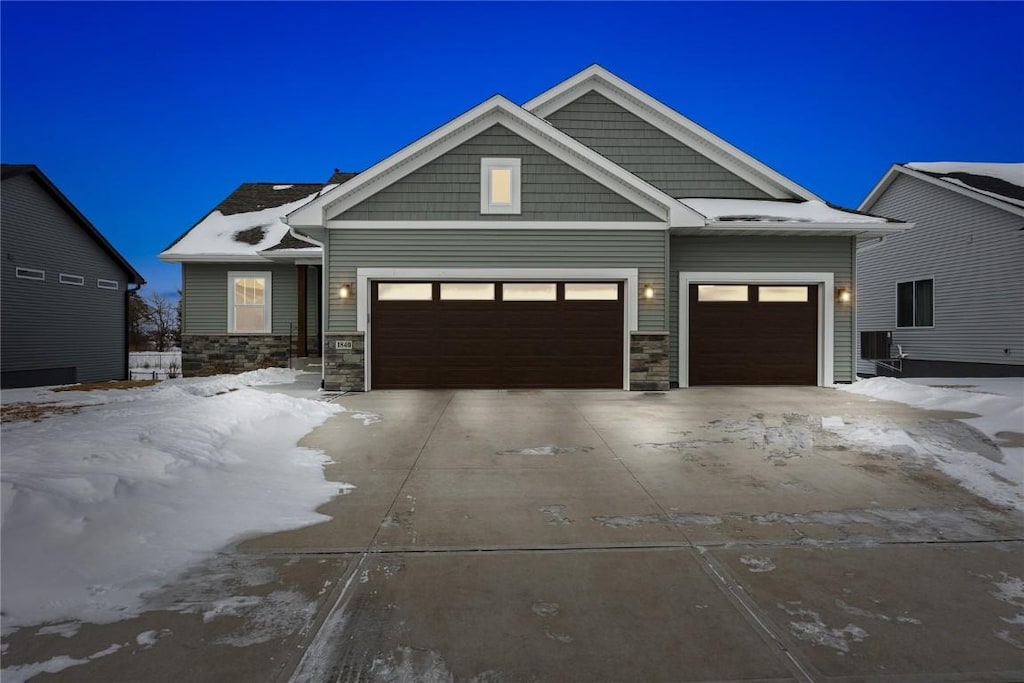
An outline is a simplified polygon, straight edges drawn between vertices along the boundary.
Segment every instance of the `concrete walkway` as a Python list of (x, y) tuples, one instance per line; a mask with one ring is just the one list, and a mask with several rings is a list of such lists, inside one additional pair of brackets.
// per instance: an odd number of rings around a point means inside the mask
[[(158, 635), (154, 646), (129, 648), (56, 676), (54, 680), (153, 681), (1009, 681), (1024, 680), (1024, 525), (1020, 516), (976, 498), (920, 459), (858, 446), (821, 422), (839, 416), (846, 425), (880, 424), (923, 441), (991, 454), (993, 445), (951, 416), (817, 388), (708, 388), (658, 393), (526, 391), (382, 391), (338, 397), (346, 410), (302, 441), (331, 455), (328, 477), (357, 487), (322, 507), (330, 522), (250, 540), (154, 599), (154, 608), (138, 619), (84, 630), (59, 650), (80, 658), (149, 629)], [(10, 655), (39, 662), (52, 635), (11, 642)]]

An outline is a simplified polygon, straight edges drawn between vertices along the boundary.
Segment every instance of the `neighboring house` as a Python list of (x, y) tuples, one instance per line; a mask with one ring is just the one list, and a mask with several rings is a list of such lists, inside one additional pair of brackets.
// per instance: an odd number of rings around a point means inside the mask
[[(310, 327), (310, 283), (317, 281), (325, 388), (354, 390), (427, 387), (603, 387), (645, 390), (702, 384), (827, 384), (854, 379), (853, 307), (843, 294), (853, 288), (855, 243), (906, 229), (901, 223), (835, 207), (600, 67), (594, 65), (521, 106), (497, 95), (341, 184), (294, 186), (294, 196), (284, 186), (260, 185), (261, 203), (245, 206), (246, 214), (220, 207), (160, 256), (182, 264), (185, 302), (184, 365), (194, 372), (209, 372), (229, 364), (241, 369), (299, 352), (288, 331)], [(259, 243), (240, 247), (238, 241), (259, 234)], [(323, 277), (311, 276), (307, 266), (319, 266)]]
[(1024, 163), (981, 163), (939, 162), (894, 164), (862, 203), (860, 209), (915, 223), (913, 230), (860, 245), (857, 267), (858, 288), (857, 309), (858, 330), (864, 333), (891, 332), (892, 362), (859, 359), (859, 374), (896, 374), (904, 376), (1024, 376)]
[(124, 379), (128, 378), (127, 313), (129, 287), (145, 284), (141, 276), (35, 165), (3, 165), (0, 175), (0, 250), (2, 254), (0, 269), (0, 385), (6, 388)]

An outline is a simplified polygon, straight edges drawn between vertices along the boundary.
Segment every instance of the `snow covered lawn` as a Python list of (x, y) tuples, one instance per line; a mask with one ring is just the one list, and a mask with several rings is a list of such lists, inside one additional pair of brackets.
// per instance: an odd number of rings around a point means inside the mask
[(960, 481), (964, 487), (998, 504), (1024, 510), (1024, 378), (918, 378), (898, 379), (886, 377), (876, 377), (847, 385), (836, 385), (837, 389), (878, 399), (890, 400), (925, 409), (972, 413), (979, 416), (961, 420), (990, 438), (1002, 453), (1002, 461), (994, 461), (977, 453), (967, 452), (936, 444), (922, 444), (906, 434), (896, 435), (879, 426), (859, 427), (844, 425), (841, 419), (823, 426), (838, 432), (853, 441), (884, 447), (901, 445), (913, 450), (915, 455), (929, 457), (940, 470)]
[(235, 375), (170, 380), (144, 388), (104, 391), (51, 391), (45, 387), (3, 391), (3, 403), (57, 402), (59, 407), (79, 406), (77, 413), (45, 413), (36, 421), (6, 422), (2, 428), (2, 593), (4, 634), (26, 625), (63, 622), (107, 623), (132, 616), (140, 611), (143, 594), (178, 578), (184, 571), (244, 536), (299, 527), (327, 519), (314, 511), (348, 486), (324, 480), (325, 454), (296, 446), (299, 438), (343, 408), (331, 404), (252, 389), (254, 385), (294, 382), (297, 371), (269, 369)]

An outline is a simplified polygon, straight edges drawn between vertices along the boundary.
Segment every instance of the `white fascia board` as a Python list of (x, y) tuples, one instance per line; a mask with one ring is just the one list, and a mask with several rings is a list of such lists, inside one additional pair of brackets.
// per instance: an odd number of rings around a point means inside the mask
[(328, 214), (340, 213), (433, 160), (489, 127), (499, 123), (623, 197), (671, 224), (680, 226), (703, 225), (703, 217), (656, 188), (541, 119), (530, 114), (500, 95), (496, 95), (370, 168), (351, 180), (315, 199), (288, 215), (286, 222), (293, 226), (325, 226)]
[(326, 222), (326, 228), (337, 229), (412, 230), (538, 230), (592, 230), (596, 231), (609, 230), (669, 230), (668, 224), (656, 221), (592, 221), (541, 221), (495, 220), (481, 221), (473, 220), (451, 221), (443, 220), (405, 221), (401, 220), (383, 221), (361, 220), (330, 220)]
[(221, 254), (182, 254), (182, 255), (162, 253), (157, 256), (161, 261), (173, 263), (204, 262), (203, 263), (215, 262), (248, 263), (266, 263), (268, 260), (258, 255), (243, 255), (233, 254), (229, 255)]
[(263, 258), (271, 260), (300, 260), (304, 259), (316, 261), (318, 264), (323, 251), (318, 248), (309, 248), (307, 249), (286, 249), (276, 250), (262, 254)]
[(1019, 207), (982, 193), (975, 191), (968, 187), (946, 182), (941, 179), (895, 163), (883, 178), (876, 186), (862, 203), (861, 207), (874, 205), (895, 178), (898, 172), (930, 184), (1003, 210), (1015, 215), (1024, 217), (1024, 207)]
[(798, 284), (817, 285), (819, 290), (818, 333), (817, 345), (818, 349), (817, 381), (819, 386), (831, 386), (834, 382), (834, 360), (835, 274), (831, 272), (773, 272), (753, 271), (749, 272), (679, 272), (678, 318), (679, 330), (678, 348), (679, 388), (689, 387), (689, 284), (712, 284), (717, 283), (740, 284)]
[(812, 192), (789, 179), (641, 90), (598, 65), (594, 65), (523, 104), (524, 109), (544, 118), (588, 91), (594, 90), (686, 145), (694, 148), (702, 154), (773, 197), (782, 199), (794, 196), (806, 200), (824, 201)]

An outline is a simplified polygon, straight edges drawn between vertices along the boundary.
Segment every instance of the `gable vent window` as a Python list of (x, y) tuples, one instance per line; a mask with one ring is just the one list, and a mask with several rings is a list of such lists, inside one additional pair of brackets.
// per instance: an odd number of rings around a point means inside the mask
[(521, 214), (521, 160), (516, 158), (481, 158), (481, 214)]
[(103, 279), (97, 279), (97, 287), (102, 289), (106, 289), (115, 290), (119, 289), (119, 285), (118, 281)]
[(45, 271), (35, 269), (18, 267), (16, 270), (16, 276), (17, 278), (41, 281), (45, 279)]
[(61, 273), (59, 275), (59, 282), (63, 284), (79, 286), (84, 286), (84, 276)]
[(903, 328), (916, 327), (933, 327), (933, 279), (897, 283), (897, 327)]

